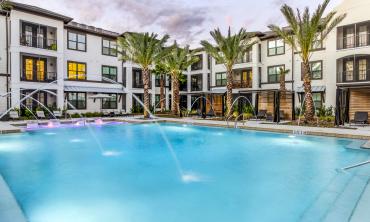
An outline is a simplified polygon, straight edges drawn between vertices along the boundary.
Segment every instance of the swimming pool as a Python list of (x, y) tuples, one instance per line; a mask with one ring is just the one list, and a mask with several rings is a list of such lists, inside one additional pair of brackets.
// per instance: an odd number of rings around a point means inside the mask
[[(305, 136), (294, 137), (284, 134), (162, 123), (159, 128), (156, 124), (125, 124), (87, 127), (48, 129), (31, 131), (20, 134), (0, 136), (0, 171), (14, 194), (21, 208), (30, 222), (151, 222), (172, 222), (277, 221), (324, 220), (332, 210), (332, 206), (351, 181), (358, 176), (354, 173), (357, 169), (348, 173), (338, 172), (336, 169), (358, 162), (370, 159), (369, 152), (357, 149), (363, 141), (333, 138)], [(169, 150), (162, 136), (161, 129), (173, 147), (174, 153)], [(355, 189), (350, 196), (358, 196), (362, 191)], [(333, 194), (332, 189), (339, 190)]]

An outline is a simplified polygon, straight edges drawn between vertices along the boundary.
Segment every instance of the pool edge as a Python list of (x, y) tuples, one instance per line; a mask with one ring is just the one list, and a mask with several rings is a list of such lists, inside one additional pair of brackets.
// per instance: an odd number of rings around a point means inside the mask
[(0, 196), (3, 198), (0, 198), (0, 221), (3, 222), (27, 222), (27, 220), (17, 201), (14, 196), (9, 187), (4, 179), (0, 173)]

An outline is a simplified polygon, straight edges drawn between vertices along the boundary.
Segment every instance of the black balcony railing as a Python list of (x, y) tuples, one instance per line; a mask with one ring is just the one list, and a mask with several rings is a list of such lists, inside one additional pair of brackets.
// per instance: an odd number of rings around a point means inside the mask
[[(144, 88), (144, 86), (143, 82), (133, 82), (133, 86), (131, 87), (136, 88)], [(150, 88), (152, 88), (152, 84), (150, 80), (149, 87)]]
[(352, 35), (338, 38), (337, 48), (340, 49), (349, 49), (353, 48), (360, 47), (370, 46), (370, 33), (360, 33), (356, 35)]
[(202, 91), (202, 85), (200, 84), (192, 84), (191, 87), (191, 91)]
[(338, 76), (337, 79), (338, 83), (355, 82), (366, 82), (370, 81), (370, 69), (366, 70), (354, 70), (342, 71), (338, 72)]
[(32, 47), (37, 48), (52, 50), (56, 51), (57, 49), (57, 41), (54, 39), (49, 39), (41, 36), (37, 36), (33, 35), (22, 34), (20, 38), (20, 44), (24, 46)]
[(55, 72), (43, 72), (39, 71), (30, 73), (25, 71), (24, 71), (21, 77), (21, 81), (39, 82), (52, 82), (56, 80), (57, 78), (57, 73)]
[(237, 88), (235, 89), (242, 88), (252, 88), (252, 83), (251, 81), (241, 80), (234, 80), (233, 83), (233, 88)]

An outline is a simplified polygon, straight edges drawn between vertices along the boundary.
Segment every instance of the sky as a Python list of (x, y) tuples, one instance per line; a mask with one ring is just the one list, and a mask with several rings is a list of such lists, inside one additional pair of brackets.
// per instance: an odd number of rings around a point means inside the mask
[[(37, 6), (74, 18), (74, 21), (121, 33), (126, 31), (145, 32), (154, 32), (162, 35), (166, 33), (170, 35), (172, 41), (176, 39), (182, 45), (188, 44), (194, 47), (199, 46), (200, 40), (211, 40), (209, 32), (218, 27), (225, 32), (230, 25), (234, 32), (243, 27), (250, 31), (268, 31), (267, 25), (272, 24), (285, 25), (284, 19), (281, 14), (280, 7), (285, 3), (295, 8), (303, 8), (307, 6), (313, 9), (324, 0), (14, 0), (18, 2)], [(331, 10), (343, 0), (331, 0), (329, 7)]]

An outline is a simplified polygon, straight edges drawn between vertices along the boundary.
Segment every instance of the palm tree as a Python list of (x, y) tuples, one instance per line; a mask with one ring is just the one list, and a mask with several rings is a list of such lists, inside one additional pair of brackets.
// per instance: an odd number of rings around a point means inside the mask
[(141, 67), (143, 74), (144, 96), (144, 118), (149, 118), (149, 112), (148, 112), (150, 104), (149, 90), (150, 78), (150, 67), (154, 64), (160, 62), (166, 55), (167, 51), (164, 47), (165, 42), (169, 39), (168, 35), (163, 36), (161, 39), (157, 39), (158, 35), (153, 33), (132, 33), (126, 32), (123, 37), (118, 37), (118, 46), (122, 49), (121, 56), (121, 60), (128, 60), (133, 62), (137, 64)]
[(179, 94), (179, 89), (180, 81), (185, 80), (183, 73), (183, 71), (187, 69), (191, 65), (199, 60), (199, 58), (195, 56), (196, 50), (190, 50), (188, 45), (181, 49), (175, 41), (172, 47), (171, 46), (171, 51), (165, 59), (164, 62), (167, 68), (166, 68), (171, 76), (172, 86), (172, 97), (173, 101), (171, 106), (171, 110), (174, 115), (179, 115), (180, 111), (179, 106), (180, 99)]
[(226, 118), (232, 113), (232, 105), (233, 73), (233, 67), (236, 62), (238, 58), (242, 57), (255, 43), (252, 39), (252, 35), (246, 32), (245, 28), (241, 28), (237, 34), (231, 34), (231, 28), (229, 27), (227, 36), (223, 36), (221, 32), (218, 28), (210, 32), (211, 35), (216, 44), (215, 47), (207, 41), (201, 41), (201, 44), (204, 48), (206, 52), (210, 55), (219, 63), (225, 65), (227, 74), (227, 101), (226, 103), (227, 107)]
[(279, 27), (275, 25), (269, 25), (269, 28), (284, 40), (294, 51), (299, 52), (302, 61), (303, 69), (303, 85), (305, 93), (305, 111), (304, 115), (306, 121), (312, 121), (314, 118), (314, 106), (312, 96), (311, 81), (310, 58), (312, 54), (312, 49), (316, 47), (318, 43), (320, 43), (327, 38), (328, 34), (345, 18), (345, 14), (337, 16), (335, 11), (330, 12), (324, 17), (324, 13), (330, 1), (331, 0), (324, 0), (323, 4), (320, 4), (312, 15), (311, 14), (307, 6), (302, 13), (298, 8), (296, 13), (291, 7), (286, 4), (282, 6), (281, 11), (289, 26), (288, 30)]
[(286, 75), (291, 71), (288, 69), (286, 69), (281, 67), (279, 70), (280, 80), (280, 91), (284, 93), (285, 93), (287, 89), (286, 88), (285, 82), (286, 78), (285, 80)]
[(0, 0), (0, 9), (5, 9), (9, 7), (10, 6), (8, 1), (6, 0)]
[(164, 112), (165, 108), (165, 78), (168, 73), (168, 71), (163, 63), (160, 63), (156, 64), (154, 69), (152, 71), (153, 74), (157, 76), (159, 76), (160, 80), (160, 106), (161, 112)]

